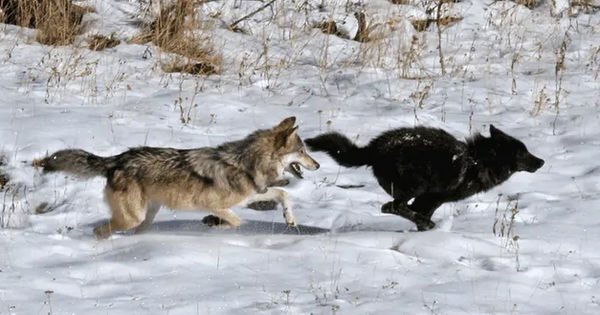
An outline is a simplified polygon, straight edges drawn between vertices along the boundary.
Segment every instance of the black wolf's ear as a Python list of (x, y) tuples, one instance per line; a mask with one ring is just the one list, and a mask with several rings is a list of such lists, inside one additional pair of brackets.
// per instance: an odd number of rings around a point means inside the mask
[(499, 129), (497, 128), (492, 124), (491, 123), (489, 129), (491, 137), (504, 137), (507, 135)]
[(290, 129), (294, 126), (296, 119), (295, 115), (284, 119), (276, 126), (273, 129), (277, 131), (286, 130), (286, 129)]
[(297, 125), (296, 127), (285, 129), (278, 132), (275, 139), (275, 144), (276, 148), (281, 148), (287, 145), (290, 145), (295, 138), (297, 133), (298, 127)]

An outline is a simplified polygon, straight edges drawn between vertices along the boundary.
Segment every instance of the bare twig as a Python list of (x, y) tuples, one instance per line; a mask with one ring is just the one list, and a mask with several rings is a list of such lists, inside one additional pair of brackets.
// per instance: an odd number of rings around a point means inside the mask
[(277, 0), (272, 0), (260, 7), (254, 11), (239, 19), (232, 23), (228, 26), (229, 29), (234, 30), (238, 24), (249, 18), (262, 11), (274, 3)]
[(442, 42), (441, 44), (442, 39), (441, 35), (442, 29), (441, 31), (442, 21), (442, 16), (441, 8), (442, 10), (442, 5), (444, 2), (443, 0), (439, 0), (438, 3), (436, 15), (436, 22), (438, 38), (438, 47), (439, 57), (442, 74), (444, 76), (446, 73), (445, 65), (444, 61), (444, 57), (442, 49)]
[(571, 23), (565, 32), (561, 46), (558, 53), (557, 60), (555, 67), (555, 105), (554, 103), (556, 113), (555, 118), (553, 122), (553, 135), (555, 135), (556, 125), (560, 111), (560, 96), (562, 88), (562, 82), (564, 71), (566, 70), (565, 61), (566, 54), (567, 48), (571, 41), (569, 31), (572, 27)]

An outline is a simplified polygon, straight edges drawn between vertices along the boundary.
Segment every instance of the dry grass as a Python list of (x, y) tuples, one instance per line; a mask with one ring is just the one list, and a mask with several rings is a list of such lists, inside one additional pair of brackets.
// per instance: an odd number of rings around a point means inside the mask
[(118, 39), (114, 38), (112, 34), (110, 37), (109, 37), (102, 35), (94, 35), (90, 37), (88, 47), (90, 50), (99, 51), (103, 50), (107, 48), (111, 48), (115, 47), (121, 43), (122, 42)]
[(571, 6), (575, 6), (588, 7), (598, 9), (600, 9), (600, 5), (596, 5), (594, 0), (572, 0), (571, 2)]
[[(0, 170), (0, 191), (3, 191), (9, 181), (9, 178), (7, 174), (1, 169)], [(0, 167), (2, 167), (6, 165), (6, 157), (2, 154), (0, 152)]]
[(600, 5), (596, 5), (594, 1), (592, 0), (572, 0), (570, 4), (571, 9), (572, 8), (579, 8), (583, 13), (590, 14), (600, 11)]
[(324, 21), (324, 22), (316, 26), (325, 34), (335, 35), (341, 38), (347, 39), (351, 39), (343, 33), (342, 33), (338, 30), (337, 25), (334, 21)]
[(69, 45), (73, 43), (81, 28), (81, 22), (84, 14), (94, 11), (93, 9), (80, 7), (72, 4), (69, 0), (0, 0), (0, 6), (3, 12), (1, 21), (5, 23), (38, 30), (36, 36), (36, 40), (42, 44), (54, 46)]
[[(411, 23), (418, 32), (424, 31), (432, 24), (438, 23), (436, 18), (428, 18), (430, 19), (416, 20), (411, 20)], [(444, 17), (440, 18), (439, 23), (440, 26), (450, 27), (451, 26), (456, 22), (463, 20), (463, 17), (454, 17), (446, 16), (448, 17)]]
[(534, 95), (533, 94), (534, 100), (534, 106), (530, 113), (532, 116), (536, 116), (540, 115), (546, 106), (547, 104), (551, 102), (551, 100), (546, 93), (546, 85), (544, 85), (540, 90), (535, 84), (534, 86), (534, 91), (536, 91)]
[(533, 9), (539, 7), (542, 3), (544, 1), (538, 0), (511, 0), (516, 3), (524, 6), (530, 9)]
[(0, 191), (3, 191), (9, 181), (9, 178), (7, 174), (2, 171), (0, 171)]
[(217, 74), (221, 72), (220, 69), (222, 61), (222, 56), (214, 52), (209, 36), (198, 35), (198, 31), (202, 30), (203, 26), (201, 22), (197, 20), (195, 8), (206, 2), (203, 1), (198, 2), (191, 0), (178, 0), (175, 4), (167, 6), (163, 6), (158, 15), (145, 31), (133, 38), (129, 43), (142, 44), (151, 42), (164, 52), (176, 54), (183, 57), (162, 65), (163, 70), (169, 72), (185, 72), (197, 74)]
[(509, 197), (507, 207), (500, 217), (499, 208), (499, 202), (502, 195), (499, 195), (496, 207), (496, 216), (492, 228), (493, 234), (496, 236), (501, 237), (501, 246), (514, 254), (516, 271), (520, 271), (519, 244), (520, 237), (515, 234), (516, 218), (519, 214), (519, 200)]
[(180, 59), (181, 58), (176, 58), (169, 62), (165, 63), (161, 63), (161, 68), (164, 72), (171, 73), (176, 73), (174, 72), (183, 73), (187, 73), (197, 75), (209, 75), (218, 73), (216, 68), (211, 63), (201, 62), (195, 63)]
[[(423, 2), (423, 0), (389, 0), (392, 4), (403, 5), (415, 5), (422, 4)], [(442, 3), (458, 3), (464, 1), (462, 0), (441, 0)]]
[(327, 34), (335, 35), (341, 38), (348, 39), (363, 43), (371, 41), (370, 35), (372, 31), (372, 27), (367, 26), (366, 17), (364, 13), (360, 12), (355, 12), (354, 15), (357, 20), (358, 24), (358, 29), (356, 35), (352, 38), (343, 33), (339, 31), (337, 26), (334, 21), (326, 21), (316, 26), (324, 33)]

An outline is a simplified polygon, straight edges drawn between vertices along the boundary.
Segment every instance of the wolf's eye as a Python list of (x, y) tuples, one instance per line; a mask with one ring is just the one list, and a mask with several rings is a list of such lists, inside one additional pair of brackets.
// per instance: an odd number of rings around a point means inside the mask
[(300, 148), (299, 153), (304, 154), (305, 153), (305, 149), (304, 148)]

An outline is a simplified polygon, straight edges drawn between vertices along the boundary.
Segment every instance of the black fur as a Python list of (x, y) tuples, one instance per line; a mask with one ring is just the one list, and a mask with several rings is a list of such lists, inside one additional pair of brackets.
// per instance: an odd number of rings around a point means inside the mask
[[(544, 165), (544, 160), (532, 155), (521, 141), (490, 125), (490, 138), (476, 134), (463, 143), (442, 129), (420, 126), (412, 128), (400, 128), (387, 131), (374, 138), (364, 147), (358, 147), (342, 134), (335, 132), (326, 133), (310, 139), (305, 139), (305, 143), (310, 150), (326, 152), (339, 164), (346, 167), (370, 166), (379, 184), (394, 200), (383, 205), (382, 212), (399, 215), (415, 223), (419, 231), (428, 230), (435, 226), (431, 218), (436, 209), (446, 202), (460, 201), (477, 193), (486, 191), (506, 181), (516, 172), (524, 171), (533, 173)], [(407, 203), (414, 197), (412, 204)]]

